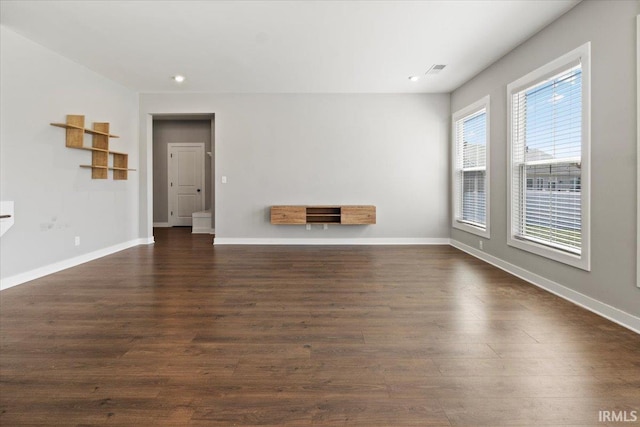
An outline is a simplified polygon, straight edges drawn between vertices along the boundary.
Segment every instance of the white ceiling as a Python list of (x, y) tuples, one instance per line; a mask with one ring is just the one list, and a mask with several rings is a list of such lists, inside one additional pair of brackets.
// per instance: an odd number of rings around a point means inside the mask
[[(142, 92), (191, 91), (234, 93), (357, 93), (450, 92), (577, 4), (580, 0), (354, 1), (13, 1), (1, 0), (0, 23), (8, 28), (134, 90)], [(448, 64), (439, 75), (425, 76), (425, 71), (433, 64)], [(178, 73), (184, 74), (188, 80), (179, 86), (169, 77)], [(418, 82), (409, 82), (409, 75), (421, 76)]]

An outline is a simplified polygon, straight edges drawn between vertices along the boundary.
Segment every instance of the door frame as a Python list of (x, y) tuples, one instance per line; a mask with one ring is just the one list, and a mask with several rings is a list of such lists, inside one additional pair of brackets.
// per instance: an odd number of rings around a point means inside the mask
[[(211, 164), (211, 175), (212, 179), (210, 183), (212, 228), (216, 228), (218, 212), (217, 203), (219, 190), (216, 178), (216, 172), (220, 167), (219, 162), (216, 126), (216, 112), (186, 109), (181, 111), (175, 107), (164, 105), (158, 109), (147, 110), (146, 104), (141, 104), (140, 108), (141, 112), (139, 117), (138, 128), (140, 142), (137, 151), (139, 165), (138, 182), (139, 193), (138, 198), (139, 207), (138, 224), (139, 235), (138, 242), (142, 244), (155, 244), (153, 230), (154, 225), (153, 218), (153, 172), (155, 168), (164, 166), (153, 163), (154, 143), (153, 125), (155, 120), (160, 120), (169, 118), (179, 120), (197, 119), (210, 120), (211, 124), (211, 146), (212, 156), (209, 160)], [(130, 157), (130, 163), (134, 158)]]
[(201, 149), (202, 155), (200, 158), (201, 180), (201, 206), (203, 211), (206, 204), (206, 183), (205, 174), (206, 170), (205, 165), (205, 142), (173, 142), (171, 143), (167, 143), (167, 187), (168, 191), (167, 214), (169, 227), (173, 227), (176, 226), (174, 218), (176, 217), (172, 215), (171, 216), (172, 206), (175, 202), (174, 188), (172, 185), (172, 175), (171, 160), (172, 149), (181, 147), (196, 146)]

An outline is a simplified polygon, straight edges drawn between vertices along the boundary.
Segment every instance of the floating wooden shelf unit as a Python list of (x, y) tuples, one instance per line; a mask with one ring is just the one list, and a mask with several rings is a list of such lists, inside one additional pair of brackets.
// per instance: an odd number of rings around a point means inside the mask
[(342, 206), (271, 206), (271, 223), (280, 225), (289, 224), (348, 224), (353, 225), (372, 224), (376, 224), (376, 207), (369, 205), (346, 205)]
[[(92, 170), (92, 179), (108, 179), (108, 170), (113, 170), (113, 180), (128, 180), (128, 171), (135, 171), (135, 169), (128, 168), (128, 154), (109, 150), (109, 138), (120, 138), (109, 133), (109, 123), (103, 122), (93, 122), (93, 129), (84, 128), (85, 119), (83, 115), (67, 115), (66, 123), (51, 123), (52, 126), (60, 127), (66, 129), (66, 147), (92, 151), (92, 161), (91, 165), (80, 165), (81, 168), (88, 168)], [(88, 147), (84, 146), (84, 134), (88, 134), (92, 135), (92, 146)], [(111, 155), (113, 159), (111, 167), (109, 165), (109, 156)]]

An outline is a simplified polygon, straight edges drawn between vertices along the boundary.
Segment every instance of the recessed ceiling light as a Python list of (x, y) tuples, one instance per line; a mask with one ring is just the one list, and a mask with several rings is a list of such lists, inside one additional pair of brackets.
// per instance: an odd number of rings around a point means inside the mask
[(175, 81), (175, 82), (180, 83), (184, 82), (185, 78), (184, 76), (180, 75), (176, 75), (171, 78)]
[(410, 81), (415, 82), (419, 80), (419, 77), (417, 76), (409, 76), (408, 78)]

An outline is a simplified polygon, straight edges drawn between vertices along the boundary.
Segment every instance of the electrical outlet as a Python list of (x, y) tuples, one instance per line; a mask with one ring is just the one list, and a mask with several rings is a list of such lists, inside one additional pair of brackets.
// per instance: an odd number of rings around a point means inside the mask
[(482, 250), (483, 250), (483, 241), (481, 240), (479, 240), (479, 249)]
[(328, 224), (323, 224), (323, 229), (326, 230), (328, 229)]
[(75, 246), (79, 246), (80, 244), (80, 238), (81, 237), (77, 236), (75, 238)]
[(306, 230), (309, 230), (307, 231), (311, 230), (311, 224), (306, 224)]

